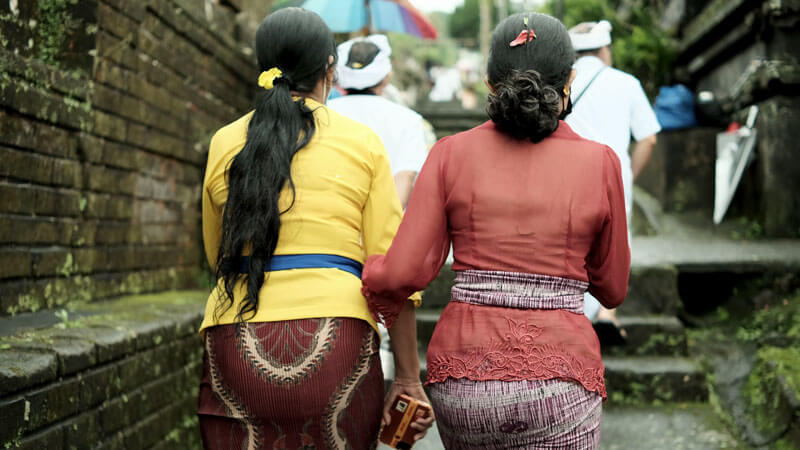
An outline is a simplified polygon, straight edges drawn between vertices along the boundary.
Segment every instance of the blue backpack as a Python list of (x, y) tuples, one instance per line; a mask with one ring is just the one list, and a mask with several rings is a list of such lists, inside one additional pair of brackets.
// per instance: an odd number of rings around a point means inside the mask
[(695, 114), (694, 94), (684, 85), (679, 84), (672, 86), (663, 86), (659, 89), (659, 93), (655, 101), (655, 112), (659, 123), (664, 130), (671, 130), (687, 128), (697, 126), (697, 120)]

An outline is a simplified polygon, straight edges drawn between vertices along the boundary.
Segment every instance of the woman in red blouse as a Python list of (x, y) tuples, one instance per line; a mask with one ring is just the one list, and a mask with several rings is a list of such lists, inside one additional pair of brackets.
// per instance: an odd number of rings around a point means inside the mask
[(493, 33), (488, 69), (490, 122), (437, 142), (422, 169), (401, 226), (387, 254), (369, 258), (363, 274), (364, 289), (373, 312), (390, 325), (410, 294), (425, 287), (439, 274), (452, 242), (456, 283), (427, 350), (428, 384), (441, 436), (447, 448), (597, 448), (600, 436), (601, 402), (606, 396), (599, 342), (589, 321), (582, 315), (584, 291), (588, 290), (608, 308), (618, 307), (626, 295), (630, 260), (620, 163), (611, 148), (579, 137), (562, 120), (570, 110), (569, 95), (574, 55), (567, 31), (558, 20), (543, 14), (517, 14), (503, 21)]

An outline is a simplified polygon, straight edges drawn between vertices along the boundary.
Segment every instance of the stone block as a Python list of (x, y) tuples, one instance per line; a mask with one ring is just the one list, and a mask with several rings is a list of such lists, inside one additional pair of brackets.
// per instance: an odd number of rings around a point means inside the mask
[(129, 88), (129, 80), (132, 75), (130, 71), (123, 68), (108, 60), (102, 60), (97, 65), (95, 72), (95, 80), (99, 83), (107, 85), (126, 92)]
[(53, 169), (51, 183), (56, 186), (63, 186), (73, 188), (82, 188), (82, 176), (80, 163), (74, 160), (58, 159), (54, 159), (52, 162), (52, 171)]
[(37, 430), (47, 425), (54, 423), (70, 416), (79, 411), (79, 392), (78, 388), (79, 384), (77, 379), (73, 377), (65, 380), (59, 380), (35, 391), (25, 393), (25, 397), (30, 403), (30, 420), (27, 425), (26, 429), (30, 431)]
[(51, 354), (25, 351), (3, 350), (0, 354), (0, 397), (55, 379), (57, 375), (57, 361), (55, 356)]
[(104, 436), (101, 430), (100, 421), (98, 411), (89, 411), (78, 416), (66, 422), (62, 427), (64, 435), (64, 448), (74, 449), (91, 448), (95, 447), (97, 443), (101, 441)]
[(116, 36), (123, 41), (135, 38), (139, 24), (134, 20), (119, 12), (115, 9), (108, 5), (101, 3), (98, 8), (98, 24), (101, 29)]
[(123, 119), (100, 111), (94, 111), (93, 115), (94, 118), (92, 131), (100, 136), (122, 141), (126, 141), (127, 124)]
[(0, 160), (4, 161), (0, 169), (0, 175), (10, 178), (44, 184), (49, 183), (52, 178), (53, 170), (52, 159), (41, 156), (35, 153), (20, 151), (4, 147), (0, 147)]
[(52, 336), (65, 338), (82, 339), (93, 343), (96, 347), (96, 359), (98, 363), (102, 363), (119, 359), (133, 352), (135, 348), (136, 344), (133, 336), (129, 333), (116, 327), (108, 326), (92, 325), (80, 328), (75, 328), (55, 329), (50, 332)]
[(118, 194), (133, 194), (134, 190), (134, 176), (133, 172), (114, 169), (103, 166), (87, 165), (85, 173), (87, 178), (87, 187), (92, 190), (102, 192), (108, 192)]
[(135, 69), (138, 63), (136, 52), (130, 47), (131, 43), (135, 43), (136, 38), (136, 34), (130, 36), (125, 38), (119, 38), (102, 30), (97, 33), (97, 53), (99, 58), (105, 59), (121, 66), (127, 69)]
[(121, 95), (119, 91), (110, 88), (102, 84), (98, 84), (95, 88), (92, 94), (92, 104), (97, 107), (106, 111), (114, 111), (121, 105)]
[(6, 111), (0, 111), (0, 143), (20, 148), (35, 150), (36, 153), (47, 154), (72, 159), (77, 159), (77, 143), (74, 137), (65, 130), (60, 128), (27, 119), (15, 114), (11, 114)]
[[(95, 369), (84, 372), (77, 375), (80, 383), (80, 400), (81, 410), (86, 411), (116, 397), (121, 394), (121, 382), (116, 364), (106, 364)], [(108, 431), (104, 428), (104, 432)]]
[(20, 80), (16, 80), (0, 85), (0, 98), (3, 104), (23, 114), (33, 116), (40, 120), (76, 129), (81, 129), (91, 123), (91, 113), (79, 107), (79, 105), (66, 102), (63, 97)]
[(40, 432), (27, 436), (20, 441), (18, 447), (13, 447), (22, 450), (35, 450), (60, 448), (63, 444), (63, 431), (61, 427), (46, 428)]
[(141, 351), (120, 361), (117, 366), (120, 382), (122, 392), (130, 392), (138, 387), (148, 383), (154, 378), (153, 356), (154, 352), (152, 349), (148, 351)]
[(0, 249), (0, 278), (13, 278), (30, 276), (32, 272), (32, 260), (30, 252), (26, 250), (10, 248)]
[(116, 432), (134, 424), (138, 418), (133, 414), (134, 410), (130, 406), (130, 400), (126, 394), (124, 397), (118, 397), (106, 403), (100, 408), (99, 417), (101, 430), (105, 436), (109, 436)]
[(800, 100), (796, 97), (775, 97), (760, 104), (760, 113), (757, 123), (759, 133), (758, 156), (763, 183), (762, 200), (762, 215), (764, 222), (765, 234), (770, 237), (800, 237), (800, 199), (797, 194), (800, 190), (800, 162), (796, 156), (797, 142), (793, 132), (800, 118)]
[(73, 220), (69, 219), (9, 216), (3, 217), (0, 221), (0, 243), (9, 244), (55, 244), (68, 245), (71, 241)]
[(74, 273), (74, 261), (72, 253), (69, 250), (48, 248), (46, 249), (36, 249), (32, 251), (33, 261), (33, 271), (39, 277), (60, 275), (63, 276), (68, 276)]
[(13, 398), (0, 401), (0, 423), (2, 423), (2, 427), (0, 427), (0, 445), (17, 440), (24, 434), (26, 426), (26, 400), (21, 395)]
[(0, 182), (0, 212), (5, 213), (11, 213), (31, 215), (34, 214), (35, 202), (35, 191), (27, 186), (23, 185), (16, 185)]
[(105, 145), (105, 149), (102, 161), (105, 165), (118, 168), (132, 170), (140, 169), (142, 164), (142, 152), (134, 147), (108, 141)]
[(27, 184), (7, 183), (0, 182), (0, 212), (5, 212), (21, 214), (36, 214), (46, 216), (60, 216), (73, 217), (79, 215), (79, 196), (77, 191), (65, 190), (59, 190)]
[(135, 21), (140, 22), (145, 18), (147, 3), (143, 2), (130, 2), (126, 0), (101, 0), (106, 4), (113, 6), (116, 10), (121, 12)]
[(87, 273), (107, 271), (108, 267), (107, 254), (104, 249), (96, 248), (87, 248), (83, 249), (73, 250), (75, 270), (79, 273)]
[(90, 193), (87, 193), (85, 197), (87, 199), (86, 206), (84, 213), (87, 217), (93, 218), (110, 219), (131, 219), (133, 212), (133, 207), (128, 196)]

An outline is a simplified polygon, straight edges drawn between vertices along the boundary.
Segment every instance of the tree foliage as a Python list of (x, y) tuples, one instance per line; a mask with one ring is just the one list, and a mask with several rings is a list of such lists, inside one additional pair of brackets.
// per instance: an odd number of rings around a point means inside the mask
[(548, 0), (543, 11), (551, 14), (559, 9), (558, 2), (562, 4), (561, 10), (564, 14), (562, 20), (568, 28), (586, 21), (608, 20), (613, 25), (612, 38), (612, 47), (614, 66), (639, 78), (646, 92), (652, 97), (656, 94), (658, 87), (670, 83), (670, 70), (675, 57), (675, 44), (669, 32), (660, 27), (659, 20), (665, 3), (657, 0)]
[[(470, 47), (478, 47), (478, 35), (480, 28), (480, 0), (464, 0), (463, 4), (455, 9), (450, 18), (448, 26), (451, 37), (462, 40), (463, 44)], [(498, 10), (496, 6), (495, 0), (490, 0), (490, 7), (492, 19), (491, 29), (498, 23)], [(506, 0), (508, 7), (508, 11), (511, 11), (510, 1)]]

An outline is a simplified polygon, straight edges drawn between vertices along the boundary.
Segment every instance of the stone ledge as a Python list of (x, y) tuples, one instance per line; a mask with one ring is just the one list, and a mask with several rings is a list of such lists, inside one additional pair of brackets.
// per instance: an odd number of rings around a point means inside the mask
[(201, 364), (202, 344), (196, 333), (203, 313), (207, 291), (172, 291), (159, 294), (135, 296), (84, 305), (66, 313), (57, 314), (58, 323), (53, 324), (53, 312), (26, 315), (26, 328), (17, 330), (13, 335), (0, 337), (0, 428), (0, 444), (10, 448), (83, 448), (102, 444), (141, 448), (158, 444), (180, 436), (190, 441), (197, 439), (196, 431), (192, 431)]
[[(30, 329), (20, 331), (14, 335), (0, 338), (0, 397), (54, 380), (60, 376), (68, 375), (100, 363), (110, 362), (157, 346), (165, 342), (194, 334), (201, 320), (207, 293), (198, 291), (174, 291), (160, 294), (125, 297), (116, 300), (84, 305), (62, 315), (59, 323), (52, 325), (52, 313), (39, 313), (44, 328), (36, 329), (36, 314), (26, 317)], [(11, 317), (3, 321), (17, 320)]]

